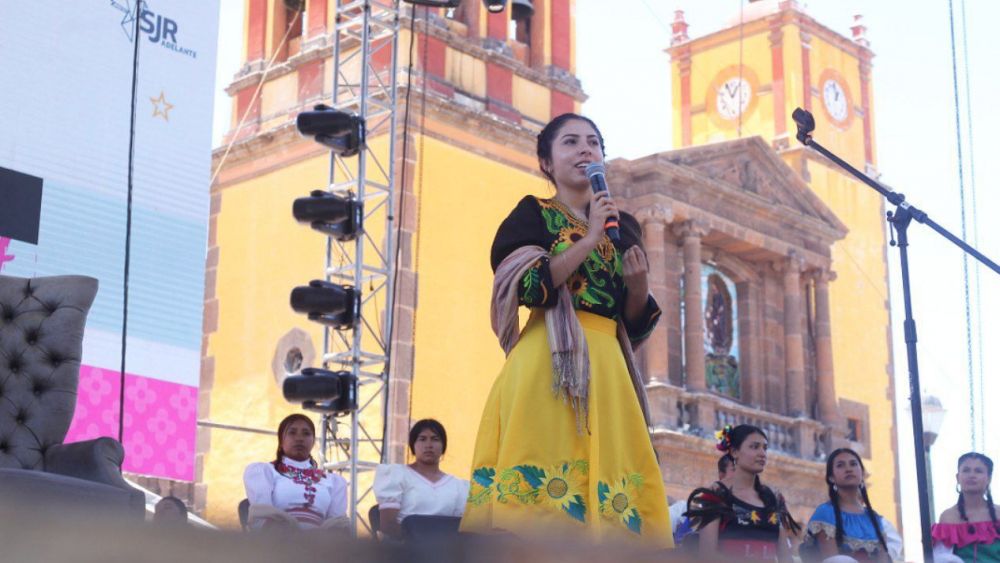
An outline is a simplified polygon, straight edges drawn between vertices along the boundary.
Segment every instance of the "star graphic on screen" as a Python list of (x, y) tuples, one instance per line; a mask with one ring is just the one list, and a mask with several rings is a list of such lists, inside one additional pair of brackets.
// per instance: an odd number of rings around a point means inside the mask
[(131, 42), (133, 37), (137, 13), (139, 6), (138, 2), (134, 3), (130, 0), (126, 0), (119, 2), (115, 0), (111, 0), (111, 6), (123, 13), (123, 18), (121, 22), (121, 27)]
[(158, 98), (149, 98), (153, 105), (153, 117), (161, 116), (165, 121), (169, 121), (169, 111), (174, 108), (174, 105), (166, 101), (164, 92), (162, 90)]

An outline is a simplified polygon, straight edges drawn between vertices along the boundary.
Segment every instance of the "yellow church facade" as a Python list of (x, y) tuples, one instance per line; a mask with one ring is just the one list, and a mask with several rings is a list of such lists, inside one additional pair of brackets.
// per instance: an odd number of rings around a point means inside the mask
[(873, 56), (859, 17), (847, 38), (812, 18), (792, 0), (750, 2), (740, 23), (738, 17), (721, 31), (690, 39), (683, 13), (676, 14), (670, 46), (675, 147), (694, 146), (754, 135), (761, 135), (848, 228), (845, 238), (832, 247), (832, 268), (835, 279), (830, 285), (831, 321), (836, 388), (848, 432), (861, 447), (870, 476), (872, 503), (887, 515), (899, 514), (899, 495), (897, 445), (884, 204), (881, 196), (796, 140), (796, 126), (790, 116), (798, 106), (811, 112), (816, 119), (815, 140), (869, 175), (877, 175), (871, 74)]
[[(386, 459), (403, 462), (408, 424), (422, 417), (437, 417), (449, 430), (449, 448), (442, 468), (457, 475), (467, 472), (482, 405), (504, 357), (489, 326), (489, 248), (497, 225), (523, 195), (552, 193), (537, 171), (533, 137), (551, 116), (578, 110), (584, 96), (573, 74), (571, 0), (536, 1), (531, 46), (508, 36), (509, 14), (489, 15), (480, 3), (462, 14), (417, 10), (419, 36), (414, 44), (415, 89), (427, 87), (428, 96), (414, 95), (406, 162), (394, 163), (405, 181), (399, 206), (402, 234), (388, 430), (394, 437)], [(317, 364), (322, 348), (322, 328), (291, 311), (287, 298), (292, 288), (322, 277), (326, 239), (291, 218), (291, 201), (327, 184), (330, 153), (294, 130), (294, 114), (329, 99), (332, 67), (328, 38), (335, 20), (334, 1), (308, 1), (302, 35), (287, 47), (279, 44), (293, 16), (280, 0), (246, 1), (245, 66), (228, 90), (234, 98), (233, 127), (226, 141), (235, 140), (212, 188), (201, 393), (195, 505), (210, 521), (234, 525), (237, 503), (243, 498), (242, 470), (249, 461), (273, 459), (276, 442), (273, 431), (284, 416), (300, 409), (282, 398), (280, 387), (286, 353), (292, 348), (302, 351), (303, 367)], [(400, 69), (408, 66), (409, 19), (404, 16), (399, 42)], [(276, 53), (286, 61), (264, 76), (265, 54)], [(368, 138), (373, 149), (385, 156), (385, 135)], [(218, 149), (214, 160), (218, 166), (226, 151)]]
[[(442, 470), (462, 476), (468, 472), (482, 406), (504, 358), (489, 325), (490, 271), (487, 255), (497, 226), (523, 195), (551, 196), (553, 192), (537, 170), (534, 135), (552, 116), (580, 109), (586, 95), (575, 77), (574, 0), (535, 0), (530, 25), (510, 21), (510, 13), (488, 14), (480, 2), (465, 2), (458, 12), (419, 9), (411, 54), (408, 16), (402, 19), (399, 51), (401, 76), (413, 56), (413, 91), (406, 137), (405, 161), (397, 152), (400, 242), (398, 289), (387, 414), (387, 461), (406, 461), (405, 432), (416, 419), (433, 416), (447, 427), (450, 439)], [(211, 522), (234, 526), (237, 505), (243, 497), (242, 472), (247, 463), (274, 459), (277, 422), (300, 407), (283, 400), (280, 385), (293, 350), (302, 355), (301, 367), (318, 365), (323, 340), (321, 327), (292, 312), (287, 302), (291, 288), (322, 277), (326, 239), (291, 218), (291, 202), (328, 183), (329, 152), (294, 130), (294, 115), (329, 99), (332, 79), (331, 34), (336, 18), (333, 0), (308, 0), (301, 15), (289, 11), (281, 0), (245, 0), (244, 65), (228, 90), (234, 100), (232, 129), (213, 159), (220, 172), (213, 184), (206, 287), (195, 506)], [(764, 18), (763, 40), (744, 26), (744, 66), (756, 73), (755, 103), (737, 129), (707, 109), (708, 91), (732, 63), (731, 29), (701, 40), (686, 40), (672, 45), (676, 147), (687, 147), (759, 134), (781, 156), (766, 169), (781, 165), (801, 174), (822, 204), (817, 204), (815, 265), (837, 274), (830, 286), (833, 363), (842, 422), (831, 439), (855, 438), (874, 477), (873, 501), (891, 520), (898, 506), (885, 259), (879, 202), (829, 166), (794, 146), (794, 130), (782, 137), (774, 120), (780, 111), (772, 98), (770, 19)], [(814, 85), (827, 66), (837, 71), (858, 108), (862, 89), (857, 44), (830, 31), (830, 38), (815, 32), (810, 41)], [(817, 139), (855, 163), (864, 160), (865, 121), (854, 112), (842, 132), (824, 137), (826, 118), (817, 111)], [(801, 44), (797, 9), (781, 28), (786, 45), (784, 116), (789, 116), (805, 87), (791, 46)], [(676, 447), (711, 451), (708, 439), (671, 432)], [(689, 108), (684, 110), (680, 86), (684, 63), (676, 48), (689, 52)], [(822, 463), (788, 456), (798, 476), (822, 470)], [(388, 142), (384, 132), (368, 139), (374, 151), (385, 154)], [(667, 362), (672, 382), (683, 368), (682, 359)], [(756, 144), (736, 151), (764, 162)], [(296, 17), (303, 18), (301, 32), (286, 33)], [(623, 207), (637, 213), (644, 201), (626, 201)], [(662, 347), (646, 353), (668, 355), (667, 335)], [(681, 495), (680, 481), (671, 488), (667, 471), (668, 492)], [(386, 236), (377, 225), (372, 237)]]

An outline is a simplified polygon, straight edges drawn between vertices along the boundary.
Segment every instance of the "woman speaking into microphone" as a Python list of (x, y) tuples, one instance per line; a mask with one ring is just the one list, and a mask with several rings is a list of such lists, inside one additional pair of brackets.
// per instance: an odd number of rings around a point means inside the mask
[[(661, 312), (648, 291), (646, 256), (641, 246), (641, 229), (633, 216), (619, 211), (607, 191), (593, 191), (586, 167), (604, 160), (604, 140), (593, 121), (577, 114), (564, 114), (550, 121), (537, 137), (537, 153), (541, 171), (555, 186), (554, 198), (524, 197), (499, 227), (490, 253), (494, 276), (491, 323), (508, 358), (487, 399), (474, 450), (470, 495), (461, 526), (464, 532), (502, 531), (551, 537), (552, 533), (585, 533), (595, 540), (641, 539), (654, 546), (671, 546), (670, 522), (662, 478), (649, 436), (644, 388), (633, 359), (633, 351), (652, 331)], [(609, 219), (617, 219), (621, 235), (613, 242), (604, 231)], [(518, 329), (518, 307), (529, 307), (531, 317), (523, 330)]]

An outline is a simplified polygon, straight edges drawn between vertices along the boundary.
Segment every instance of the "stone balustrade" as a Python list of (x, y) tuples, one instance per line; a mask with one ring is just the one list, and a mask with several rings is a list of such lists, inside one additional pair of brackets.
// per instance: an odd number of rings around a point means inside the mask
[(703, 438), (715, 442), (714, 432), (726, 425), (752, 424), (761, 428), (768, 435), (769, 451), (811, 461), (823, 460), (829, 450), (831, 428), (822, 422), (808, 418), (785, 416), (747, 406), (713, 393), (688, 391), (682, 388), (661, 382), (653, 382), (647, 385), (651, 415), (653, 433), (680, 433)]

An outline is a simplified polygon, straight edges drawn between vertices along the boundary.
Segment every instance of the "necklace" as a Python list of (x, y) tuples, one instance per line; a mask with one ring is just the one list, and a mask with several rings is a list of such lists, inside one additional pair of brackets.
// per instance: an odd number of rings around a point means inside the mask
[(278, 472), (282, 475), (291, 479), (294, 483), (299, 484), (304, 486), (305, 492), (304, 496), (306, 501), (305, 507), (311, 507), (315, 500), (317, 490), (316, 485), (325, 477), (325, 471), (319, 468), (312, 468), (304, 469), (290, 466), (280, 461), (277, 467)]

